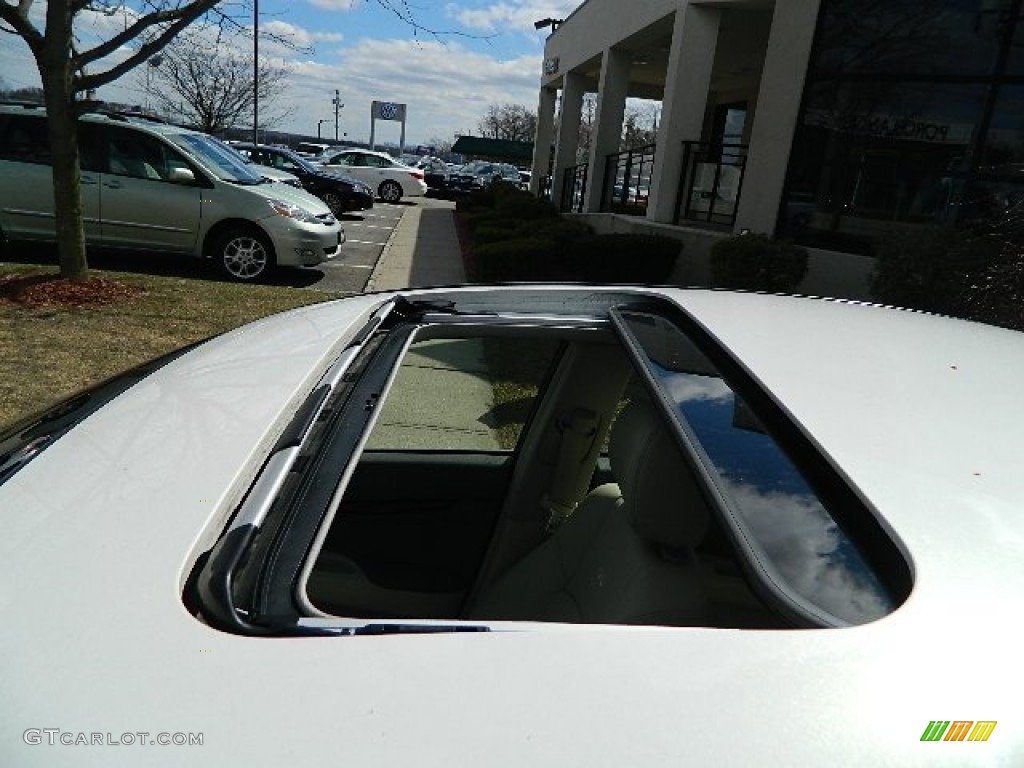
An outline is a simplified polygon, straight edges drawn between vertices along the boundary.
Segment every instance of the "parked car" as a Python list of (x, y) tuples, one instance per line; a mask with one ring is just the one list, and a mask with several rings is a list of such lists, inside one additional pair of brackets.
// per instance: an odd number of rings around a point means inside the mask
[(339, 171), (357, 178), (376, 190), (377, 195), (387, 203), (398, 203), (404, 197), (412, 197), (423, 196), (427, 190), (423, 171), (409, 167), (395, 160), (385, 153), (358, 149), (347, 149), (338, 151), (329, 151), (318, 158), (318, 162), (330, 171)]
[(439, 158), (433, 157), (423, 157), (417, 162), (415, 167), (418, 168), (424, 172), (424, 180), (429, 189), (441, 192), (447, 190), (448, 169), (447, 164)]
[(233, 147), (244, 156), (256, 160), (261, 163), (296, 175), (300, 180), (304, 189), (322, 199), (337, 217), (347, 212), (371, 209), (374, 203), (374, 192), (368, 185), (351, 176), (341, 173), (328, 172), (321, 165), (309, 161), (287, 148), (260, 145), (256, 147), (250, 143), (242, 142)]
[(478, 287), (363, 295), (303, 308), (246, 326), (116, 378), (0, 434), (0, 611), (0, 655), (8, 660), (0, 706), (2, 753), (10, 766), (133, 763), (160, 765), (422, 764), (679, 766), (1024, 765), (1024, 727), (1020, 726), (1018, 617), (1024, 608), (1024, 473), (1020, 473), (1024, 334), (977, 324), (859, 303), (719, 291), (628, 287)]
[(463, 166), (449, 175), (448, 184), (449, 188), (458, 192), (468, 192), (478, 189), (482, 189), (499, 180), (505, 181), (518, 187), (522, 184), (518, 169), (511, 165), (484, 161), (473, 161)]
[(294, 152), (304, 158), (310, 159), (318, 156), (331, 149), (334, 145), (325, 143), (309, 142), (300, 142), (295, 145)]
[[(316, 265), (338, 254), (345, 231), (324, 203), (306, 192), (268, 181), (205, 134), (146, 119), (87, 113), (78, 125), (82, 161), (81, 200), (87, 245), (185, 253), (213, 258), (227, 277), (242, 281), (257, 280), (275, 265)], [(55, 232), (51, 159), (45, 108), (0, 106), (0, 235), (11, 240), (54, 240)]]
[(289, 172), (256, 162), (249, 157), (239, 152), (235, 146), (238, 142), (226, 142), (211, 136), (210, 139), (226, 150), (233, 153), (252, 170), (271, 182), (283, 183), (301, 190), (303, 186), (297, 176)]

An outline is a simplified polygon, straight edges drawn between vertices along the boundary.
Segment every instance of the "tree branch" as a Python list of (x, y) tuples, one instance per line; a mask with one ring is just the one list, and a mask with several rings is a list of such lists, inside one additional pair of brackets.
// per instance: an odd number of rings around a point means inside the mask
[[(91, 90), (114, 81), (164, 48), (175, 36), (209, 8), (203, 6), (212, 6), (218, 0), (203, 0), (194, 6), (189, 14), (181, 17), (173, 24), (166, 28), (161, 34), (144, 44), (131, 56), (105, 72), (84, 75), (76, 78), (76, 90), (83, 91)], [(81, 72), (85, 62), (80, 63), (84, 57), (79, 57), (75, 60), (76, 71)], [(87, 55), (92, 53), (97, 49), (93, 49)]]
[(35, 54), (42, 45), (43, 41), (43, 35), (29, 20), (29, 13), (34, 0), (19, 0), (17, 7), (3, 0), (0, 0), (0, 20), (10, 25), (11, 29), (3, 31), (16, 33), (23, 38)]
[(75, 67), (79, 69), (115, 52), (124, 45), (134, 40), (152, 26), (175, 22), (154, 39), (162, 42), (154, 47), (154, 40), (144, 44), (139, 50), (152, 46), (149, 52), (154, 52), (160, 48), (179, 31), (196, 19), (213, 8), (219, 0), (198, 0), (172, 10), (158, 10), (139, 18), (127, 29), (101, 44), (77, 56), (74, 62)]

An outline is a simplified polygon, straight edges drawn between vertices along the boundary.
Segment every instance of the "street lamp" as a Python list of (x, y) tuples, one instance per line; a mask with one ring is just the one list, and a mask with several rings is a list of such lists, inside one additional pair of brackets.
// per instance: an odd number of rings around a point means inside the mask
[(545, 18), (534, 22), (535, 29), (539, 31), (544, 28), (551, 27), (552, 32), (556, 31), (559, 25), (563, 23), (564, 19)]
[(336, 88), (334, 100), (332, 100), (335, 110), (335, 141), (339, 141), (339, 115), (340, 109), (344, 107), (345, 105), (341, 103), (340, 96), (340, 91)]

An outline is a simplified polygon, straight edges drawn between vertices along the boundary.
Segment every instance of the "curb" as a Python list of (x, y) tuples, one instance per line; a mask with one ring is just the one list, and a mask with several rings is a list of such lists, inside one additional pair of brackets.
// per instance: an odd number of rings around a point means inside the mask
[(407, 208), (403, 212), (401, 217), (392, 230), (390, 235), (383, 247), (375, 265), (363, 289), (362, 293), (370, 293), (376, 291), (376, 283), (389, 257), (400, 228), (406, 220), (406, 214), (412, 209)]

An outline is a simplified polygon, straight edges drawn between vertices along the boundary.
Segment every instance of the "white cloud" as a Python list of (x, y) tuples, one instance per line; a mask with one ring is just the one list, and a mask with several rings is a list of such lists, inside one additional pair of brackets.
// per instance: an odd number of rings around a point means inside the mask
[[(407, 143), (422, 143), (434, 138), (450, 139), (456, 132), (475, 133), (478, 122), (491, 104), (520, 103), (532, 109), (537, 105), (541, 52), (500, 58), (487, 48), (477, 52), (458, 40), (443, 42), (433, 39), (353, 39), (326, 26), (318, 32), (277, 18), (261, 24), (261, 28), (292, 41), (301, 51), (268, 39), (261, 39), (260, 58), (288, 69), (286, 91), (265, 112), (287, 115), (272, 128), (315, 136), (319, 120), (327, 120), (333, 138), (334, 111), (331, 100), (337, 87), (346, 106), (341, 113), (342, 130), (352, 140), (365, 141), (369, 138), (370, 102), (377, 99), (408, 103)], [(24, 43), (15, 39), (14, 44), (0, 46), (0, 72), (8, 85), (19, 87), (39, 84), (39, 75)], [(98, 91), (98, 96), (109, 101), (137, 104), (145, 101), (140, 79), (146, 72), (140, 68)], [(87, 15), (90, 46), (125, 27), (122, 13)], [(400, 130), (399, 123), (378, 123), (378, 139), (397, 143)], [(131, 54), (130, 48), (124, 48), (91, 70), (97, 71)], [(213, 43), (212, 32), (195, 26), (189, 32)], [(243, 38), (222, 39), (219, 45), (251, 45)]]
[[(490, 104), (516, 102), (532, 107), (537, 98), (540, 60), (538, 56), (525, 56), (504, 61), (468, 50), (458, 44), (430, 41), (365, 39), (352, 46), (341, 49), (338, 62), (329, 64), (310, 60), (293, 62), (286, 96), (295, 107), (290, 110), (292, 125), (280, 127), (314, 133), (318, 119), (333, 118), (331, 100), (335, 88), (339, 88), (346, 107), (342, 113), (343, 129), (351, 139), (366, 140), (369, 134), (370, 103), (374, 100), (386, 100), (408, 104), (408, 140), (417, 143), (434, 137), (449, 138), (455, 131), (472, 132)], [(383, 140), (398, 141), (399, 124), (378, 123), (378, 134)]]
[(511, 29), (532, 30), (535, 21), (546, 18), (563, 19), (580, 5), (579, 0), (509, 0), (505, 2), (499, 2), (482, 9), (463, 8), (454, 3), (449, 3), (446, 7), (446, 13), (465, 27), (486, 32), (507, 31)]
[(348, 11), (352, 10), (359, 4), (359, 0), (309, 0), (310, 4), (317, 7), (328, 10), (341, 11)]
[(887, 613), (888, 600), (861, 571), (855, 569), (840, 550), (842, 533), (815, 497), (774, 491), (765, 491), (753, 485), (725, 480), (726, 486), (756, 538), (772, 563), (791, 588), (817, 605), (822, 606), (836, 615), (855, 623), (871, 620)]

